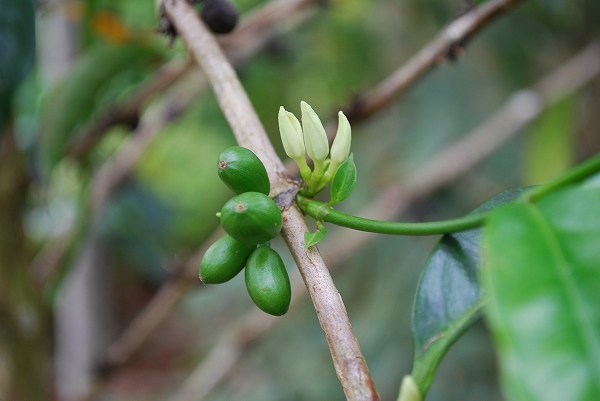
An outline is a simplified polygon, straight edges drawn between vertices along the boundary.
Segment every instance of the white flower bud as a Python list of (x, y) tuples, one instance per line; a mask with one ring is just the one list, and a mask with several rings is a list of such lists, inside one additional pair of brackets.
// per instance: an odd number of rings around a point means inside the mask
[(325, 186), (330, 181), (331, 181), (340, 165), (348, 158), (350, 152), (351, 140), (351, 127), (345, 115), (341, 110), (338, 114), (338, 126), (337, 133), (331, 148), (331, 162), (327, 168), (322, 180), (320, 186)]
[(302, 119), (302, 124), (306, 149), (309, 156), (315, 163), (315, 170), (317, 169), (317, 165), (322, 165), (329, 153), (329, 144), (325, 130), (319, 118), (312, 108), (306, 102), (302, 101), (301, 103)]
[(281, 106), (279, 110), (278, 119), (280, 132), (282, 141), (286, 154), (294, 160), (305, 157), (305, 148), (302, 130), (300, 123), (293, 113), (288, 112)]
[(338, 166), (347, 159), (350, 152), (351, 142), (351, 129), (350, 124), (343, 112), (341, 110), (338, 114), (338, 127), (336, 135), (331, 148), (331, 164), (334, 166)]
[(304, 180), (309, 180), (311, 176), (312, 172), (305, 159), (305, 147), (301, 124), (300, 123), (293, 113), (288, 112), (281, 106), (279, 110), (278, 117), (281, 138), (286, 154), (294, 160), (295, 160), (299, 167), (302, 176)]

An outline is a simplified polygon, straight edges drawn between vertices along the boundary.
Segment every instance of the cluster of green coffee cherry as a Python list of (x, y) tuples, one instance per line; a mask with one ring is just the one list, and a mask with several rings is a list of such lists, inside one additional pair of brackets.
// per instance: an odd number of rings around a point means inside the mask
[(289, 277), (284, 264), (279, 254), (269, 246), (269, 241), (276, 237), (282, 228), (282, 216), (278, 207), (272, 199), (268, 197), (270, 185), (266, 170), (259, 158), (247, 148), (236, 146), (226, 149), (220, 156), (218, 163), (218, 174), (222, 181), (238, 195), (226, 202), (220, 213), (222, 226), (226, 234), (209, 247), (202, 259), (199, 272), (200, 280), (208, 284), (222, 283), (231, 280), (245, 267), (245, 280), (248, 293), (256, 305), (265, 312), (277, 316), (285, 314), (288, 310), (291, 298), (291, 290)]
[[(250, 149), (234, 146), (226, 150), (219, 156), (218, 173), (222, 181), (238, 195), (225, 203), (220, 213), (221, 223), (226, 234), (209, 247), (201, 261), (199, 275), (202, 282), (209, 284), (223, 283), (232, 279), (245, 268), (246, 287), (251, 298), (260, 309), (270, 314), (279, 316), (287, 312), (291, 298), (291, 289), (288, 275), (279, 253), (269, 247), (269, 242), (278, 235), (282, 227), (282, 216), (277, 204), (269, 197), (270, 185), (266, 169), (258, 157)], [(281, 107), (279, 113), (279, 127), (285, 151), (299, 165), (304, 184), (299, 192), (304, 196), (313, 196), (333, 180), (331, 204), (342, 201), (354, 187), (355, 169), (352, 159), (349, 155), (350, 145), (350, 125), (344, 114), (340, 111), (338, 130), (330, 152), (327, 136), (319, 117), (307, 103), (301, 102), (302, 125), (294, 115)], [(307, 247), (315, 244), (325, 236), (325, 230), (320, 220), (317, 232), (304, 234)], [(305, 153), (311, 158), (314, 164), (313, 170), (308, 166)]]

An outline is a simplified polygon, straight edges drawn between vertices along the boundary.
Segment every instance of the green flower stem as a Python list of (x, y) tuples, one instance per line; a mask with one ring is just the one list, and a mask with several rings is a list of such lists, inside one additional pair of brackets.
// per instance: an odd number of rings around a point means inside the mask
[(314, 161), (314, 169), (309, 179), (306, 183), (307, 189), (306, 194), (309, 196), (314, 196), (318, 191), (319, 185), (321, 182), (325, 168), (325, 161)]
[(312, 179), (315, 183), (320, 180), (324, 173), (325, 164), (325, 160), (320, 160), (318, 161), (314, 161), (314, 167)]
[(297, 159), (294, 159), (297, 164), (299, 167), (302, 178), (307, 182), (310, 178), (312, 174), (312, 170), (310, 168), (307, 163), (304, 155), (301, 155), (303, 156)]
[(297, 198), (299, 206), (303, 212), (311, 216), (317, 220), (321, 220), (345, 227), (362, 231), (385, 234), (422, 236), (429, 235), (443, 234), (475, 228), (482, 225), (486, 217), (485, 213), (473, 215), (469, 215), (461, 218), (434, 222), (415, 223), (392, 222), (372, 220), (354, 216), (335, 210), (324, 203), (308, 199), (299, 195)]
[[(312, 200), (298, 194), (297, 199), (300, 209), (317, 220), (326, 221), (341, 226), (362, 231), (385, 234), (420, 236), (442, 234), (466, 230), (480, 226), (484, 223), (487, 213), (482, 213), (455, 219), (432, 222), (420, 223), (390, 222), (367, 219), (350, 215), (336, 210), (324, 203)], [(546, 184), (536, 187), (522, 195), (517, 202), (534, 202), (556, 190), (582, 180), (600, 172), (600, 154), (593, 157)]]
[(596, 173), (600, 172), (600, 153), (569, 170), (555, 179), (547, 183), (534, 188), (531, 190), (526, 192), (520, 197), (519, 201), (524, 202), (534, 202), (554, 191), (568, 185), (578, 182), (595, 174)]
[(320, 187), (322, 184), (322, 188), (325, 186), (332, 180), (335, 173), (341, 164), (342, 163), (331, 161), (330, 164), (325, 172), (322, 179), (321, 178)]

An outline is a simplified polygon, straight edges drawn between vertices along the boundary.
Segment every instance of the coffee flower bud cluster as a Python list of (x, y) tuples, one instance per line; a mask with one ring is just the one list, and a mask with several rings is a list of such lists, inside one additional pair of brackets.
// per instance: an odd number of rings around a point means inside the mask
[[(298, 164), (301, 175), (306, 184), (306, 195), (312, 196), (324, 188), (332, 179), (341, 163), (349, 157), (351, 142), (351, 127), (345, 115), (340, 111), (338, 115), (339, 123), (335, 138), (330, 150), (327, 136), (321, 121), (310, 105), (301, 101), (302, 125), (293, 114), (280, 107), (278, 118), (281, 137), (286, 154)], [(314, 165), (312, 171), (306, 162), (305, 153), (310, 157)]]

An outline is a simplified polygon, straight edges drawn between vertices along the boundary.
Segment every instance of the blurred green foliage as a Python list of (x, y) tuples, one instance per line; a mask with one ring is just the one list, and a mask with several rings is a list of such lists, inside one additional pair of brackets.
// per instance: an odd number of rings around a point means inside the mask
[(574, 121), (575, 101), (571, 98), (567, 98), (543, 113), (529, 131), (525, 145), (524, 159), (524, 183), (532, 185), (539, 185), (554, 178), (572, 166), (574, 156), (573, 129), (576, 125)]
[(141, 69), (159, 57), (157, 49), (133, 42), (124, 45), (102, 44), (91, 47), (79, 58), (66, 78), (45, 97), (40, 116), (39, 162), (43, 174), (47, 176), (55, 165), (65, 154), (78, 129), (82, 127), (84, 122), (89, 122), (98, 111), (105, 109), (119, 100), (119, 96), (132, 85), (139, 82), (144, 75)]
[(11, 111), (11, 101), (14, 93), (31, 68), (34, 60), (35, 50), (35, 12), (33, 0), (24, 0), (20, 1), (2, 0), (0, 4), (2, 11), (0, 15), (0, 139), (2, 136), (6, 123)]
[(218, 155), (226, 148), (234, 144), (233, 138), (223, 118), (217, 114), (216, 105), (212, 105), (213, 111), (207, 113), (206, 103), (215, 103), (204, 95), (191, 106), (186, 114), (172, 123), (166, 125), (141, 160), (136, 170), (136, 175), (140, 182), (173, 210), (173, 215), (166, 227), (163, 238), (169, 252), (174, 252), (182, 248), (192, 250), (219, 224), (219, 220), (215, 217), (215, 213), (220, 210), (228, 195), (234, 195), (219, 179), (217, 173)]
[[(491, 24), (467, 44), (466, 55), (453, 62), (446, 61), (421, 80), (397, 102), (369, 120), (353, 126), (353, 152), (358, 171), (356, 190), (338, 208), (356, 213), (373, 198), (376, 191), (411, 173), (436, 153), (485, 120), (514, 91), (530, 85), (600, 35), (600, 1), (531, 0)], [(300, 27), (275, 38), (257, 56), (238, 68), (240, 78), (279, 154), (284, 155), (277, 127), (277, 111), (280, 105), (299, 116), (299, 101), (308, 101), (325, 122), (360, 93), (378, 84), (437, 34), (464, 6), (460, 0), (331, 0)], [(217, 178), (216, 160), (221, 151), (235, 142), (211, 92), (207, 91), (196, 98), (182, 116), (165, 126), (105, 208), (100, 229), (114, 256), (115, 271), (134, 269), (139, 280), (158, 284), (171, 275), (167, 268), (181, 257), (192, 253), (219, 223), (215, 214), (232, 194)], [(411, 311), (418, 278), (438, 238), (377, 237), (363, 248), (343, 250), (351, 257), (333, 273), (382, 399), (395, 399), (402, 376), (410, 371), (412, 362)], [(413, 207), (402, 219), (431, 220), (463, 215), (504, 189), (547, 179), (600, 144), (591, 134), (582, 154), (580, 142), (600, 125), (600, 114), (588, 111), (600, 108), (600, 92), (596, 83), (544, 115), (527, 140), (515, 138), (459, 182)], [(263, 341), (253, 344), (228, 378), (209, 395), (209, 400), (341, 400), (345, 398), (334, 371), (327, 345), (312, 306), (307, 299), (283, 317)], [(81, 38), (74, 66), (101, 48), (138, 41), (159, 47), (164, 59), (185, 53), (180, 41), (167, 50), (167, 40), (151, 33), (158, 21), (153, 0), (85, 0), (80, 20)], [(494, 356), (485, 327), (477, 325), (457, 342), (443, 362), (426, 400), (500, 400)], [(31, 228), (42, 219), (64, 222), (70, 212), (79, 215), (85, 211), (86, 193), (94, 168), (111, 156), (126, 139), (132, 127), (116, 128), (75, 168), (69, 160), (60, 160), (45, 187), (31, 194), (27, 207)], [(253, 307), (240, 276), (223, 286), (203, 286), (189, 295), (177, 313), (196, 329), (195, 349), (180, 362), (187, 369), (198, 363), (225, 328)], [(89, 107), (69, 129), (69, 136), (115, 103), (156, 70), (157, 64), (149, 61), (100, 83)], [(16, 129), (24, 139), (43, 130), (38, 104), (43, 93), (49, 105), (55, 104), (55, 88), (38, 76), (22, 87)], [(31, 229), (30, 236), (35, 245), (59, 235), (49, 230)], [(179, 382), (161, 394), (115, 395), (115, 399), (155, 399), (176, 389)], [(281, 242), (275, 244), (291, 272), (297, 269)], [(235, 2), (242, 12), (262, 3), (257, 0)], [(339, 231), (333, 228), (319, 247), (327, 250), (328, 240)], [(50, 205), (68, 198), (69, 211)], [(550, 158), (557, 161), (552, 172), (541, 168)], [(73, 174), (57, 174), (67, 166), (78, 171)], [(55, 146), (38, 141), (36, 147)], [(40, 173), (32, 161), (32, 172)]]

